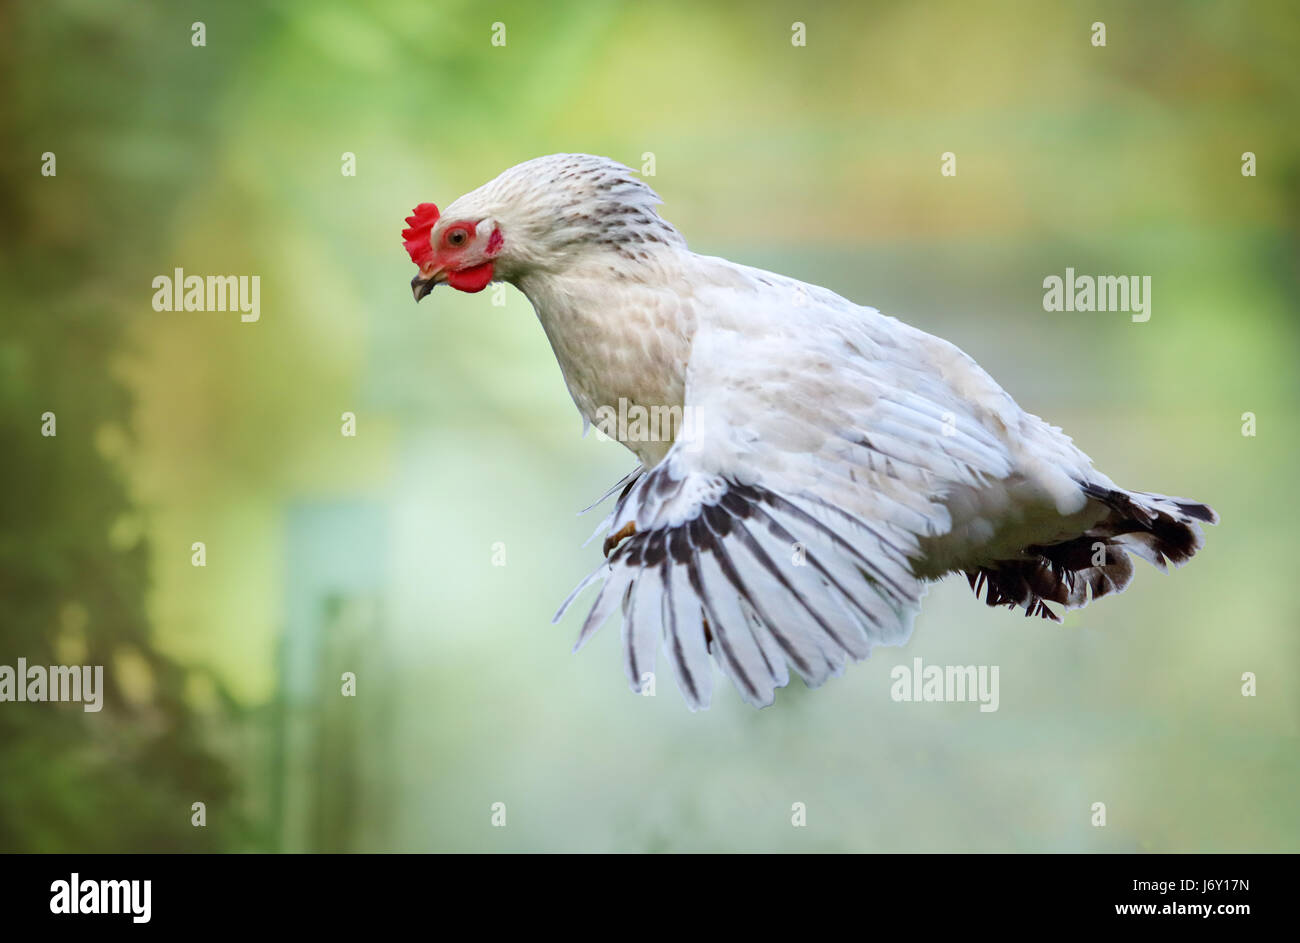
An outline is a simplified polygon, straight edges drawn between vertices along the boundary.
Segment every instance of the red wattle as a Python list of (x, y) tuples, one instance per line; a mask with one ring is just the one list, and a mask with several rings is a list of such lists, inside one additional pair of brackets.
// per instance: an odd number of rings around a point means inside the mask
[(474, 293), (482, 290), (491, 282), (493, 275), (493, 265), (490, 261), (476, 266), (452, 272), (447, 276), (447, 284), (458, 290), (469, 293)]

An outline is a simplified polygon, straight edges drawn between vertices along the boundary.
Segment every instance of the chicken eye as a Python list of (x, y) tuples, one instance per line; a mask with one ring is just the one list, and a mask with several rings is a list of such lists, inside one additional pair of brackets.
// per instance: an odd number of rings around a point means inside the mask
[(462, 229), (454, 229), (449, 231), (446, 237), (446, 242), (449, 246), (456, 247), (464, 246), (468, 238), (468, 234), (466, 230)]

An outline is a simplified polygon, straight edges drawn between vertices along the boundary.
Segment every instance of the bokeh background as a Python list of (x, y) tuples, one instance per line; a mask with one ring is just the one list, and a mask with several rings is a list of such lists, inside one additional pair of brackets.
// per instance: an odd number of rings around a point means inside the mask
[[(106, 706), (0, 703), (0, 850), (1300, 851), (1300, 629), (1295, 576), (1300, 173), (1300, 18), (1293, 3), (834, 3), (376, 2), (165, 3), (53, 0), (0, 4), (0, 503), (0, 662), (105, 664)], [(883, 650), (815, 693), (796, 680), (760, 713), (723, 687), (709, 712), (689, 714), (666, 676), (654, 699), (626, 691), (614, 621), (576, 658), (569, 652), (578, 619), (550, 626), (553, 608), (599, 559), (582, 509), (635, 464), (618, 445), (586, 437), (527, 301), (440, 290), (415, 307), (398, 230), (417, 201), (445, 203), (520, 160), (561, 150), (608, 154), (640, 169), (651, 151), (665, 212), (697, 249), (815, 281), (955, 341), (1029, 409), (1062, 426), (1119, 483), (1209, 501), (1224, 518), (1190, 568), (1164, 577), (1142, 563), (1131, 589), (1053, 625), (980, 605), (961, 578), (933, 587), (907, 647)], [(927, 663), (1000, 665), (1001, 708), (891, 702), (889, 670), (918, 656)], [(151, 280), (178, 267), (192, 274), (260, 274), (261, 321), (245, 325), (236, 314), (153, 311)], [(1065, 271), (1153, 276), (1152, 315), (1043, 312), (1042, 279)], [(341, 672), (357, 673), (357, 697), (340, 697)], [(942, 152), (956, 152), (958, 176), (939, 175)], [(39, 435), (44, 411), (57, 413), (57, 438)], [(1106, 802), (1108, 826), (1091, 827), (1091, 803)], [(1241, 696), (1242, 672), (1257, 674), (1258, 696)], [(794, 802), (807, 804), (808, 827), (790, 826)], [(207, 803), (207, 827), (190, 825), (194, 801)], [(41, 176), (42, 153), (57, 154), (57, 177)], [(1257, 154), (1258, 176), (1241, 175), (1244, 151)], [(207, 566), (191, 566), (193, 542), (207, 544)], [(1092, 22), (1106, 23), (1107, 46), (1091, 45)], [(194, 21), (206, 24), (206, 47), (190, 45)], [(791, 45), (793, 22), (806, 23), (807, 46)], [(357, 415), (357, 436), (340, 435), (346, 411)]]

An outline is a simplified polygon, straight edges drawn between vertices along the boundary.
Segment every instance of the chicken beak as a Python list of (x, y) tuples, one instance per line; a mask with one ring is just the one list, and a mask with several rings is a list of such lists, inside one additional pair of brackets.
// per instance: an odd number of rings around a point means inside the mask
[(417, 274), (411, 281), (411, 286), (414, 299), (417, 303), (424, 297), (432, 291), (436, 283), (432, 277), (425, 277)]

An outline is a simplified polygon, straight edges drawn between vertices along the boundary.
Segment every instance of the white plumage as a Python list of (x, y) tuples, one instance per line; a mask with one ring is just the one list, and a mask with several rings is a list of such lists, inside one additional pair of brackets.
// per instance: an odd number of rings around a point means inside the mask
[[(686, 411), (689, 435), (623, 442), (640, 460), (605, 522), (607, 559), (570, 597), (603, 577), (603, 586), (577, 638), (579, 648), (616, 609), (622, 609), (626, 673), (638, 691), (661, 648), (691, 709), (708, 706), (712, 688), (711, 657), (750, 704), (769, 705), (791, 668), (813, 687), (880, 645), (899, 645), (908, 638), (925, 581), (962, 570), (990, 605), (1020, 606), (1030, 615), (1058, 618), (1049, 601), (1071, 609), (1128, 584), (1131, 551), (1158, 565), (1184, 563), (1202, 544), (1197, 521), (1216, 522), (1214, 512), (1199, 503), (1118, 489), (1060, 430), (1023, 411), (971, 358), (947, 342), (817, 286), (689, 251), (684, 240), (655, 210), (659, 198), (631, 170), (606, 158), (556, 154), (519, 165), (438, 213), (413, 216), (404, 237), (420, 272), (413, 283), (417, 300), (439, 281), (476, 291), (490, 278), (510, 280), (526, 294), (537, 311), (579, 412), (593, 423), (626, 406)], [(468, 240), (449, 235), (468, 225)]]

